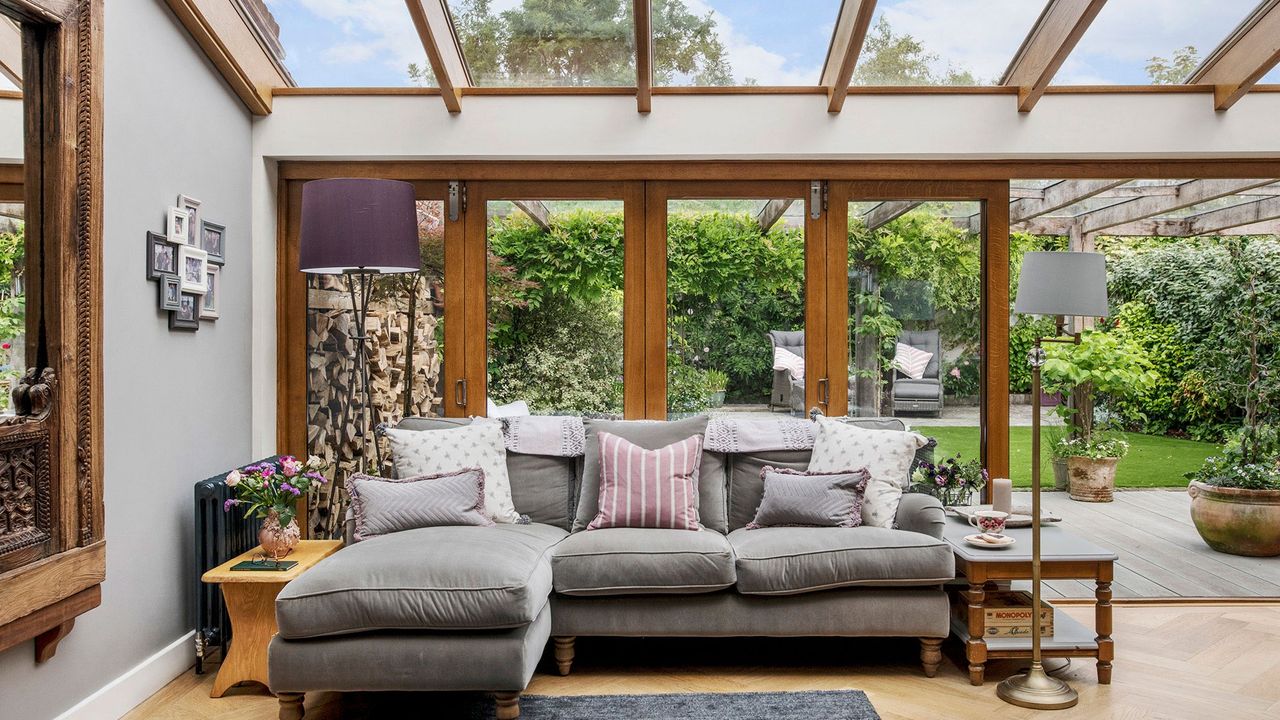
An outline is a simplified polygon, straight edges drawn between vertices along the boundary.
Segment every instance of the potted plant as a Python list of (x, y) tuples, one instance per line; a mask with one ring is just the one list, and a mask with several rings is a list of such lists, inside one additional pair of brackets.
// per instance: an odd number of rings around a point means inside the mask
[(936, 464), (927, 462), (921, 463), (913, 473), (913, 491), (929, 494), (939, 499), (944, 507), (972, 504), (974, 493), (981, 490), (988, 483), (988, 472), (977, 459), (963, 462), (958, 454)]
[(296, 521), (296, 511), (299, 498), (327, 482), (322, 472), (327, 464), (314, 455), (303, 462), (290, 455), (274, 460), (233, 471), (226, 476), (225, 483), (237, 496), (224, 502), (224, 512), (245, 504), (244, 512), (263, 519), (259, 540), (265, 554), (276, 561), (289, 554), (302, 537)]
[(1046, 348), (1047, 358), (1042, 369), (1046, 391), (1071, 394), (1072, 403), (1058, 405), (1054, 409), (1068, 427), (1069, 436), (1056, 445), (1054, 452), (1066, 458), (1069, 491), (1072, 499), (1090, 502), (1111, 502), (1114, 494), (1116, 466), (1128, 449), (1128, 443), (1116, 435), (1099, 432), (1095, 426), (1094, 407), (1095, 393), (1115, 399), (1127, 398), (1144, 392), (1155, 384), (1158, 378), (1144, 348), (1123, 333), (1093, 330), (1082, 333), (1079, 344), (1056, 344)]
[(1066, 492), (1069, 488), (1069, 477), (1067, 465), (1067, 455), (1068, 449), (1064, 442), (1068, 437), (1068, 428), (1064, 426), (1050, 426), (1044, 430), (1046, 442), (1050, 450), (1051, 463), (1055, 490)]
[(708, 399), (710, 407), (721, 407), (724, 403), (725, 396), (728, 378), (725, 373), (715, 370), (708, 370), (706, 374), (706, 383), (708, 394)]
[(1196, 472), (1188, 474), (1192, 519), (1203, 540), (1216, 551), (1239, 555), (1267, 557), (1280, 556), (1280, 428), (1264, 423), (1264, 416), (1274, 405), (1272, 400), (1279, 389), (1268, 366), (1280, 337), (1276, 319), (1280, 313), (1274, 288), (1274, 267), (1257, 267), (1247, 253), (1248, 243), (1242, 239), (1228, 245), (1232, 285), (1241, 289), (1242, 295), (1233, 312), (1224, 315), (1222, 364), (1224, 389), (1243, 399), (1244, 428)]

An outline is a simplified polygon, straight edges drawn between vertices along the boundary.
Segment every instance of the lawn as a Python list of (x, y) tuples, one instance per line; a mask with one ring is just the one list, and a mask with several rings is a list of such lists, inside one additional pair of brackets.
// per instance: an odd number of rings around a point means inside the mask
[[(1117, 486), (1130, 488), (1149, 487), (1185, 487), (1187, 483), (1184, 473), (1198, 469), (1206, 457), (1216, 453), (1218, 446), (1213, 444), (1165, 437), (1129, 433), (1125, 435), (1131, 446), (1129, 454), (1120, 462), (1117, 472)], [(977, 427), (938, 427), (920, 426), (912, 429), (938, 440), (938, 447), (935, 457), (940, 460), (960, 452), (963, 459), (979, 457), (979, 435)], [(1029, 427), (1012, 427), (1010, 431), (1010, 469), (1015, 486), (1030, 487), (1031, 435)], [(1053, 478), (1046, 439), (1048, 434), (1042, 436), (1042, 486), (1053, 487)]]

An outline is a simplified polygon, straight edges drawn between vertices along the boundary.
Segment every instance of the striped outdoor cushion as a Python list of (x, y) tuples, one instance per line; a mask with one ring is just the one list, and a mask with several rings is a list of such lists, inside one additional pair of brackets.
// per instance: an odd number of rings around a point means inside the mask
[(893, 366), (909, 378), (918, 380), (923, 378), (924, 373), (933, 355), (933, 354), (903, 343), (897, 343)]
[(597, 514), (586, 530), (621, 527), (702, 530), (697, 509), (698, 490), (697, 479), (703, 437), (693, 436), (656, 450), (648, 450), (611, 433), (600, 432), (601, 477)]

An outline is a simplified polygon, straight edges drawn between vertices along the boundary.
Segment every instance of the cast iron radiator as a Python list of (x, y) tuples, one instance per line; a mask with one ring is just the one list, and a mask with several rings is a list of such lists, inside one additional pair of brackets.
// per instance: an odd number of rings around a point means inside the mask
[[(225, 481), (226, 472), (195, 483), (194, 492), (194, 593), (193, 622), (195, 630), (196, 674), (202, 674), (205, 656), (214, 645), (221, 646), (221, 657), (225, 657), (227, 643), (230, 639), (231, 627), (219, 586), (202, 583), (200, 579), (205, 572), (258, 545), (257, 534), (262, 521), (256, 518), (247, 518), (239, 511), (224, 512), (224, 502), (233, 496)], [(275, 461), (280, 456), (273, 456), (250, 464)]]

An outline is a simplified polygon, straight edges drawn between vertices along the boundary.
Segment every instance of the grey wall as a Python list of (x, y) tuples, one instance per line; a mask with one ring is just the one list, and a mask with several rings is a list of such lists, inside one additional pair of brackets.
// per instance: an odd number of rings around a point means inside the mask
[[(107, 573), (102, 605), (80, 618), (51, 661), (36, 667), (30, 642), (0, 655), (0, 718), (53, 718), (188, 632), (193, 482), (248, 460), (250, 408), (250, 116), (161, 0), (129, 0), (105, 3), (104, 280), (105, 474)], [(223, 271), (221, 318), (193, 334), (168, 331), (166, 317), (156, 309), (157, 287), (143, 276), (145, 231), (163, 231), (165, 210), (184, 192), (202, 201), (204, 217), (227, 225), (227, 263)]]

